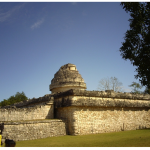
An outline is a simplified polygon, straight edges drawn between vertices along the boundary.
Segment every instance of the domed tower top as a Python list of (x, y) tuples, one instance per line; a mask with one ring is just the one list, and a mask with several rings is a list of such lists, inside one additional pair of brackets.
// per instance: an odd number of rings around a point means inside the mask
[(77, 70), (76, 65), (68, 63), (68, 64), (61, 66), (59, 70), (55, 73), (54, 77), (51, 81), (51, 84), (49, 86), (50, 91), (52, 91), (52, 93), (62, 92), (66, 91), (70, 89), (81, 89), (85, 90), (86, 89), (86, 85), (82, 77)]

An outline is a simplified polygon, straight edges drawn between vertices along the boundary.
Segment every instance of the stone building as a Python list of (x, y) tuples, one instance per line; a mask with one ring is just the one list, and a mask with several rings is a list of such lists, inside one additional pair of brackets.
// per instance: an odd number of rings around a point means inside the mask
[(71, 135), (77, 135), (92, 134), (108, 132), (114, 132), (128, 130), (134, 130), (144, 128), (150, 128), (150, 95), (135, 94), (127, 93), (123, 93), (115, 92), (111, 90), (105, 91), (86, 91), (86, 85), (82, 77), (77, 70), (76, 66), (72, 64), (66, 64), (59, 69), (55, 74), (49, 86), (51, 93), (39, 98), (28, 100), (9, 106), (4, 107), (0, 109), (0, 123), (5, 123), (4, 127), (3, 138), (10, 138), (16, 140), (28, 140), (48, 137), (55, 136), (60, 136), (68, 134)]
[(49, 88), (53, 95), (53, 93), (56, 93), (63, 92), (68, 90), (73, 89), (85, 90), (86, 88), (86, 84), (85, 84), (83, 79), (82, 77), (77, 70), (76, 66), (73, 64), (69, 64), (71, 63), (67, 64), (61, 67), (60, 68), (55, 74), (53, 79), (51, 81), (51, 85), (50, 83)]

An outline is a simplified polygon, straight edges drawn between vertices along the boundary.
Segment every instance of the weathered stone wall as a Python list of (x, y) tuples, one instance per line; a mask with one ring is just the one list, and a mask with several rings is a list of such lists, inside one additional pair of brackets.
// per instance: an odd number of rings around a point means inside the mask
[[(60, 93), (54, 94), (48, 94), (43, 97), (36, 99), (29, 100), (15, 104), (11, 106), (7, 106), (0, 109), (0, 121), (4, 122), (7, 130), (3, 133), (6, 133), (12, 132), (12, 134), (7, 134), (8, 138), (13, 138), (20, 139), (19, 135), (23, 136), (21, 140), (26, 140), (26, 136), (30, 139), (43, 138), (48, 137), (52, 135), (57, 136), (57, 132), (51, 132), (56, 129), (52, 126), (60, 127), (60, 131), (61, 127), (53, 122), (30, 122), (29, 120), (44, 119), (48, 118), (50, 119), (54, 118), (61, 119), (65, 122), (66, 127), (65, 134), (77, 135), (108, 132), (117, 131), (128, 130), (132, 130), (142, 128), (150, 128), (150, 95), (142, 95), (127, 93), (118, 93), (111, 91), (89, 91), (83, 90), (73, 89), (68, 91)], [(46, 130), (50, 124), (51, 131), (49, 130), (47, 135)], [(16, 138), (14, 135), (16, 130), (20, 130), (17, 133)], [(39, 131), (35, 137), (33, 132), (36, 132)], [(28, 120), (24, 122), (19, 122), (22, 120)], [(32, 134), (27, 132), (33, 130)], [(59, 135), (63, 135), (62, 132), (61, 130)], [(14, 121), (9, 123), (4, 121)]]
[[(53, 89), (53, 93), (62, 92), (70, 90), (72, 87), (68, 84), (68, 87), (67, 84), (66, 82), (66, 87), (62, 87), (64, 86), (56, 88)], [(81, 89), (81, 87), (77, 86), (81, 84), (74, 85), (76, 84), (72, 84), (75, 86), (73, 88), (79, 90), (84, 90), (86, 89)]]
[(69, 107), (57, 108), (57, 117), (60, 118), (66, 119), (68, 122), (67, 127), (69, 134), (74, 135), (93, 134), (97, 133), (112, 132), (127, 130), (134, 130), (142, 128), (150, 128), (150, 111), (146, 108), (129, 108), (109, 107), (84, 107), (78, 106), (80, 107), (71, 106), (73, 107)]
[(3, 141), (4, 143), (4, 139), (7, 138), (12, 139), (16, 141), (25, 140), (30, 140), (44, 138), (55, 136), (59, 136), (66, 135), (65, 122), (64, 122), (61, 120), (51, 119), (53, 120), (49, 120), (31, 121), (27, 121), (9, 122), (5, 122), (4, 125), (4, 130), (2, 135)]
[(49, 86), (50, 92), (51, 90), (53, 94), (56, 93), (65, 91), (69, 90), (73, 88), (80, 89), (86, 89), (86, 85), (82, 77), (77, 70), (75, 65), (73, 64), (67, 64), (63, 66), (55, 73), (53, 80), (52, 78), (51, 83)]
[(74, 119), (74, 111), (72, 110), (72, 106), (71, 108), (69, 107), (61, 107), (57, 109), (55, 109), (55, 118), (62, 119), (66, 122), (66, 132), (68, 135), (72, 135), (73, 131), (74, 133), (74, 128), (73, 128), (75, 120)]
[(14, 121), (25, 120), (42, 119), (53, 119), (54, 117), (54, 108), (53, 104), (40, 104), (42, 105), (37, 105), (33, 107), (16, 108), (1, 108), (0, 111), (0, 121)]
[(99, 107), (97, 106), (106, 107), (146, 107), (150, 109), (150, 100), (139, 99), (135, 99), (119, 98), (103, 97), (99, 97), (79, 96), (66, 96), (62, 97), (55, 97), (55, 99), (54, 104), (55, 108), (63, 107), (74, 106), (92, 106)]
[(92, 91), (74, 90), (69, 90), (69, 91), (55, 95), (54, 96), (55, 100), (54, 101), (55, 110), (57, 118), (66, 119), (67, 121), (67, 129), (69, 134), (74, 135), (78, 135), (96, 133), (110, 132), (114, 131), (131, 130), (142, 128), (150, 128), (150, 95), (138, 95), (126, 93), (116, 93), (111, 91), (101, 92)]
[(59, 93), (53, 95), (55, 99), (64, 97), (69, 96), (75, 96), (88, 97), (92, 97), (107, 98), (123, 99), (132, 100), (146, 100), (150, 102), (150, 95), (148, 94), (138, 94), (130, 93), (114, 92), (113, 90), (99, 91), (91, 91), (83, 90), (75, 89), (71, 89), (65, 92)]
[(145, 110), (145, 109), (127, 108), (106, 108), (90, 107), (88, 108), (82, 107), (78, 108), (73, 108), (74, 110), (74, 116), (75, 120), (74, 125), (74, 135), (78, 135), (93, 133), (97, 133), (112, 132), (126, 130), (135, 130), (141, 128), (149, 128), (150, 126), (150, 111)]

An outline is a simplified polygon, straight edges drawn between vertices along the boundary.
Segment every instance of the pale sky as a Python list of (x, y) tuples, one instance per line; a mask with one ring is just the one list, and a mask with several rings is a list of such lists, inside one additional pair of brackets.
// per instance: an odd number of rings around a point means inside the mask
[(128, 61), (123, 60), (119, 51), (121, 44), (124, 40), (123, 38), (127, 29), (129, 29), (129, 24), (128, 20), (130, 16), (123, 9), (118, 2), (47, 2), (43, 3), (39, 2), (34, 3), (30, 2), (6, 2), (0, 2), (0, 78), (0, 101), (8, 98), (18, 92), (24, 92), (28, 98), (38, 98), (51, 93), (49, 90), (49, 85), (55, 74), (62, 65), (69, 63), (75, 64), (80, 74), (81, 74), (87, 85), (87, 90), (97, 90), (98, 84), (101, 79), (107, 77), (115, 76), (123, 83), (124, 91), (129, 93), (131, 89), (129, 86), (133, 81), (138, 82), (134, 77), (135, 73), (135, 67)]

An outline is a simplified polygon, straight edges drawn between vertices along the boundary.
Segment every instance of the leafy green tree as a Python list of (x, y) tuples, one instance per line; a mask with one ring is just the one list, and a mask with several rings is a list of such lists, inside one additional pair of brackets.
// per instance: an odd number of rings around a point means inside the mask
[(18, 102), (23, 101), (28, 99), (28, 96), (27, 98), (24, 92), (19, 93), (18, 91), (15, 95), (11, 96), (7, 99), (4, 99), (1, 103), (0, 101), (0, 106), (12, 105), (13, 104)]
[(132, 93), (137, 93), (138, 94), (143, 93), (139, 90), (143, 87), (138, 83), (134, 82), (133, 81), (131, 85), (128, 86), (134, 88), (132, 89)]
[(135, 76), (136, 79), (140, 79), (139, 80), (142, 85), (142, 86), (146, 86), (147, 89), (150, 90), (150, 3), (148, 2), (122, 2), (121, 4), (123, 8), (128, 13), (129, 11), (131, 18), (129, 19), (130, 25), (130, 29), (126, 31), (126, 33), (124, 39), (125, 41), (123, 42), (121, 47), (120, 50), (122, 58), (126, 60), (130, 60), (134, 67), (135, 66), (136, 67), (136, 71), (137, 73)]
[(150, 89), (149, 89), (146, 87), (144, 91), (145, 94), (150, 94)]

